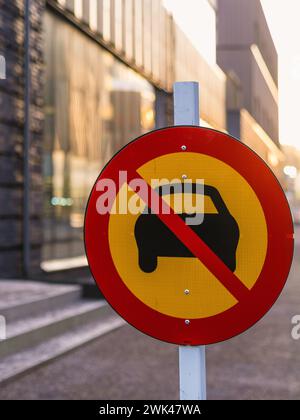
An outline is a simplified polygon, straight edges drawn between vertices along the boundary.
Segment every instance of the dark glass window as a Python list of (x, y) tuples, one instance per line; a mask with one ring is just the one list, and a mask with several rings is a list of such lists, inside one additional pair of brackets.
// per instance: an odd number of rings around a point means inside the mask
[(48, 11), (45, 18), (46, 36), (46, 82), (45, 101), (46, 123), (44, 143), (44, 236), (43, 261), (67, 259), (84, 256), (83, 235), (84, 214), (89, 193), (99, 173), (107, 161), (126, 143), (143, 133), (154, 128), (154, 107), (155, 97), (154, 88), (146, 80), (123, 64), (78, 30)]

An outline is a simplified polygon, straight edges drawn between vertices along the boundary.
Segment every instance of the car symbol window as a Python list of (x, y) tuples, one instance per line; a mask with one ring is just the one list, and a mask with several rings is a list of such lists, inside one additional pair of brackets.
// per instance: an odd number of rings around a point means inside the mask
[[(205, 213), (203, 223), (191, 226), (190, 227), (215, 253), (228, 267), (233, 273), (236, 269), (236, 253), (240, 235), (238, 224), (234, 218), (230, 213), (218, 190), (211, 186), (205, 185), (202, 191), (203, 195), (208, 196), (211, 200), (217, 212), (218, 213)], [(146, 273), (152, 273), (157, 269), (158, 263), (158, 257), (174, 258), (175, 257), (195, 257), (190, 251), (166, 226), (160, 219), (158, 215), (152, 213), (148, 208), (146, 213), (141, 214), (137, 220), (135, 227), (135, 237), (138, 249), (140, 269)], [(175, 194), (182, 191), (182, 184), (159, 186), (156, 192), (162, 197), (168, 194)], [(184, 190), (193, 194), (197, 193), (198, 189), (196, 184), (187, 184), (188, 188)], [(188, 215), (186, 214), (177, 214), (185, 221)]]

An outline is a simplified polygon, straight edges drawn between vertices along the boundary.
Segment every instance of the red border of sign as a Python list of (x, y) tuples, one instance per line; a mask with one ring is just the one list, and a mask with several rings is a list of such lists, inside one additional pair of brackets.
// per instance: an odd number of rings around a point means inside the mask
[[(100, 290), (114, 310), (130, 324), (147, 335), (160, 340), (181, 345), (205, 345), (223, 341), (240, 334), (252, 326), (268, 312), (279, 296), (286, 282), (293, 258), (294, 244), (294, 233), (291, 213), (284, 193), (278, 181), (270, 169), (258, 155), (238, 140), (221, 132), (200, 127), (188, 126), (177, 126), (151, 132), (133, 141), (123, 148), (106, 166), (100, 175), (90, 195), (85, 218), (85, 246), (91, 272)], [(99, 179), (107, 178), (115, 180), (117, 186), (119, 170), (135, 171), (149, 161), (163, 155), (180, 152), (184, 153), (181, 148), (182, 144), (187, 146), (187, 152), (202, 153), (216, 158), (230, 165), (244, 177), (256, 193), (264, 211), (268, 229), (268, 243), (266, 260), (257, 281), (246, 297), (230, 309), (218, 315), (207, 318), (192, 320), (189, 326), (182, 319), (165, 315), (150, 308), (132, 294), (120, 277), (114, 265), (110, 252), (108, 237), (109, 214), (101, 217), (96, 210), (96, 203), (99, 193), (95, 190)]]

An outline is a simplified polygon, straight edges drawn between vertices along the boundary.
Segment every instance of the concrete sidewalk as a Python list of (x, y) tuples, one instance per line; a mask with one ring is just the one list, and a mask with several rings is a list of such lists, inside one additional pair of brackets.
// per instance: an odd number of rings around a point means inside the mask
[(38, 282), (33, 282), (25, 280), (8, 280), (0, 279), (0, 311), (5, 308), (12, 306), (24, 305), (28, 303), (36, 301), (40, 299), (45, 299), (53, 297), (67, 292), (79, 290), (78, 286), (53, 285), (40, 283)]
[[(112, 333), (108, 334), (81, 348), (0, 388), (0, 399), (158, 399), (178, 399), (178, 350), (176, 346), (165, 344), (147, 337), (130, 327), (126, 326)], [(291, 336), (291, 318), (300, 312), (300, 247), (297, 246), (292, 270), (287, 286), (276, 304), (264, 319), (247, 332), (225, 343), (207, 347), (207, 363), (208, 399), (300, 399), (300, 341), (293, 340)]]

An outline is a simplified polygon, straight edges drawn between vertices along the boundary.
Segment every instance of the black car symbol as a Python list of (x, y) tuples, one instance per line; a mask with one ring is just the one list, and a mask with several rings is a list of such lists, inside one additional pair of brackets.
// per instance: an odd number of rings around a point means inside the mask
[[(190, 227), (214, 252), (226, 265), (233, 273), (236, 269), (236, 252), (239, 241), (240, 235), (238, 224), (234, 218), (230, 213), (217, 189), (211, 186), (205, 185), (202, 194), (209, 197), (217, 210), (217, 214), (204, 214), (203, 222), (197, 225), (191, 225)], [(195, 257), (190, 251), (160, 219), (157, 214), (151, 214), (151, 210), (147, 208), (147, 213), (142, 214), (138, 219), (135, 226), (135, 236), (139, 253), (139, 265), (142, 271), (146, 273), (153, 273), (157, 268), (158, 263), (157, 261), (158, 257)], [(160, 196), (175, 194), (176, 188), (170, 189), (170, 186), (161, 186), (156, 190)], [(186, 219), (198, 216), (197, 214), (192, 215), (183, 213), (178, 215), (186, 222)], [(198, 193), (197, 184), (189, 184), (193, 194)]]

